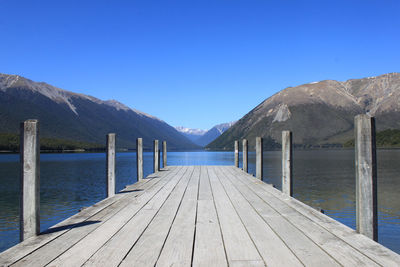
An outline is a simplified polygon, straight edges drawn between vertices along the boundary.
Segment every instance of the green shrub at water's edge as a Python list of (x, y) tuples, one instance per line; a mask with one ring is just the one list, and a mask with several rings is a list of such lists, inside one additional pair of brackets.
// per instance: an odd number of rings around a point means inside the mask
[(0, 150), (18, 151), (19, 149), (19, 135), (15, 134), (5, 133), (0, 133)]
[[(396, 147), (400, 147), (400, 130), (396, 129), (389, 129), (387, 130), (381, 131), (376, 134), (376, 139), (377, 147), (389, 147), (387, 148)], [(354, 147), (354, 138), (350, 140), (346, 141), (343, 145), (345, 147)]]
[[(105, 149), (104, 145), (97, 144), (95, 143), (91, 143), (76, 141), (62, 139), (50, 138), (40, 138), (40, 144), (41, 150), (59, 151), (70, 150), (76, 150), (80, 149), (87, 150), (103, 150)], [(0, 150), (18, 152), (19, 148), (20, 138), (18, 134), (0, 133)]]

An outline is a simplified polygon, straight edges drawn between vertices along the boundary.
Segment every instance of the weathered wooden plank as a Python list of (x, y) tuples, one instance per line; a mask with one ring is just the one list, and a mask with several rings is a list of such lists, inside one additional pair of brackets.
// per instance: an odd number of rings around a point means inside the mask
[[(175, 217), (183, 196), (183, 192), (178, 192), (164, 204), (159, 211), (137, 242), (132, 248), (120, 265), (121, 266), (153, 266), (155, 265), (168, 234), (172, 223)], [(187, 178), (193, 179), (194, 175), (194, 167), (186, 167), (190, 170), (187, 174)]]
[[(248, 201), (251, 206), (258, 214), (279, 237), (281, 239), (276, 243), (280, 244), (283, 241), (286, 245), (305, 266), (339, 266), (338, 262), (337, 262), (321, 248), (313, 242), (301, 231), (288, 221), (279, 213), (275, 210), (247, 186), (245, 182), (240, 180), (247, 178), (242, 178), (234, 173), (230, 172), (227, 168), (223, 168), (224, 176), (230, 182), (230, 186), (235, 187), (242, 195), (245, 200), (243, 201)], [(267, 250), (274, 258), (273, 262), (266, 259), (267, 264), (279, 265), (290, 264), (286, 262), (286, 257), (281, 256), (288, 252), (285, 249), (285, 245), (280, 245), (284, 248), (282, 253), (276, 245), (274, 241), (272, 247)], [(260, 227), (259, 231), (264, 231)]]
[[(266, 265), (275, 266), (303, 266), (303, 264), (274, 231), (261, 217), (254, 209), (247, 200), (232, 184), (229, 179), (228, 175), (221, 172), (221, 168), (217, 166), (216, 170), (218, 178), (224, 189), (231, 201), (248, 232), (264, 261)], [(321, 257), (321, 263), (325, 263), (324, 259)], [(327, 265), (331, 267), (336, 265)]]
[(96, 229), (122, 210), (126, 210), (130, 208), (130, 205), (135, 204), (152, 196), (161, 189), (164, 184), (169, 181), (165, 178), (169, 175), (173, 175), (175, 170), (167, 174), (158, 182), (156, 178), (142, 186), (146, 190), (128, 193), (126, 197), (121, 198), (119, 201), (115, 202), (99, 212), (83, 223), (77, 225), (72, 229), (43, 246), (39, 248), (19, 261), (15, 263), (15, 266), (40, 265), (45, 265), (57, 257), (78, 242), (87, 235)]
[(208, 174), (208, 167), (202, 165), (200, 175), (199, 192), (196, 222), (195, 244), (193, 254), (192, 265), (196, 267), (207, 266), (214, 266), (218, 267), (227, 266), (227, 263), (222, 236), (211, 190)]
[(39, 234), (40, 230), (40, 154), (39, 131), (39, 120), (28, 120), (20, 124), (20, 163), (21, 167), (20, 172), (20, 241), (33, 237)]
[[(30, 238), (19, 244), (1, 253), (0, 254), (0, 265), (8, 266), (17, 261), (61, 235), (67, 232), (73, 228), (82, 224), (83, 224), (96, 214), (105, 209), (122, 198), (129, 197), (126, 193), (116, 195), (112, 198), (108, 198), (101, 201), (88, 208), (84, 209), (78, 213), (51, 227), (43, 233), (34, 238)], [(141, 182), (128, 186), (123, 191), (135, 190), (134, 194), (136, 195), (141, 194), (146, 187), (143, 186), (153, 179), (149, 177)], [(152, 182), (153, 184), (159, 181), (158, 179)]]
[[(250, 181), (249, 185), (253, 184), (252, 189), (259, 194), (259, 192), (266, 191), (276, 198), (281, 200), (292, 209), (291, 210), (279, 209), (282, 215), (288, 218), (297, 219), (292, 213), (306, 217), (310, 221), (300, 221), (299, 226), (302, 230), (307, 231), (307, 235), (323, 248), (336, 259), (343, 264), (352, 266), (357, 265), (363, 262), (372, 266), (376, 263), (383, 266), (397, 266), (400, 261), (400, 255), (397, 254), (383, 246), (360, 234), (358, 234), (352, 229), (319, 212), (303, 203), (291, 197), (288, 197), (279, 191), (272, 187), (267, 185), (262, 185), (252, 177), (239, 170), (235, 170), (235, 168), (230, 168), (234, 172), (238, 172)], [(270, 205), (274, 200), (266, 200)]]
[(158, 260), (155, 266), (191, 266), (193, 251), (197, 206), (198, 192), (200, 172), (200, 167), (196, 165), (193, 177), (190, 181), (176, 215)]
[(208, 173), (208, 166), (201, 166), (200, 169), (200, 173), (199, 190), (199, 194), (198, 199), (201, 200), (213, 200), (213, 197), (209, 180)]
[(221, 231), (223, 238), (229, 266), (232, 261), (263, 261), (253, 242), (247, 232), (240, 218), (237, 214), (234, 207), (225, 192), (215, 172), (213, 167), (209, 167), (209, 176), (217, 213), (220, 223)]
[(115, 133), (109, 133), (111, 134), (107, 134), (107, 141), (106, 162), (106, 175), (107, 197), (111, 197), (115, 195), (115, 190), (116, 176), (115, 172), (116, 160), (116, 153), (115, 148), (116, 150), (115, 141)]
[(151, 188), (143, 194), (132, 201), (129, 205), (124, 208), (82, 239), (72, 247), (66, 251), (48, 265), (50, 266), (79, 266), (83, 264), (104, 244), (114, 235), (142, 209), (158, 209), (172, 191), (183, 176), (181, 175), (174, 175), (163, 184), (159, 190)]
[(227, 262), (221, 233), (219, 223), (214, 204), (213, 200), (198, 200), (198, 211), (196, 225), (195, 245), (194, 249), (193, 262), (193, 266), (217, 266), (215, 267), (223, 266), (227, 266)]
[(240, 261), (234, 260), (236, 261), (230, 261), (229, 267), (257, 267), (266, 266), (264, 262), (265, 261)]
[(356, 180), (356, 231), (376, 241), (378, 240), (378, 225), (377, 202), (377, 171), (376, 152), (375, 129), (375, 119), (365, 114), (355, 116), (355, 158)]
[[(183, 168), (180, 172), (175, 175), (182, 176), (179, 182), (169, 196), (154, 198), (142, 209), (126, 224), (105, 244), (83, 265), (88, 266), (118, 266), (133, 246), (157, 213), (161, 206), (173, 208), (170, 203), (174, 203), (177, 207), (179, 205), (179, 201), (182, 197), (191, 175), (191, 173), (188, 173), (189, 168)], [(148, 205), (152, 208), (147, 208)]]

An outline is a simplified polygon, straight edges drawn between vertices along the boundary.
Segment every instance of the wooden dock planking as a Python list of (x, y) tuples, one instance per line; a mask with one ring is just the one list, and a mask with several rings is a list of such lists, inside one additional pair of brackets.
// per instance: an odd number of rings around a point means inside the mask
[[(111, 218), (121, 210), (129, 205), (135, 197), (145, 194), (150, 194), (148, 190), (154, 190), (155, 186), (161, 189), (164, 183), (168, 181), (168, 179), (155, 179), (163, 177), (159, 175), (153, 175), (151, 181), (144, 184), (143, 191), (134, 191), (130, 193), (123, 193), (123, 197), (117, 201), (116, 201), (90, 218), (93, 222), (99, 221), (102, 223), (95, 223), (73, 228), (65, 233), (52, 240), (44, 246), (39, 247), (33, 252), (14, 264), (13, 266), (42, 266), (48, 264), (57, 257), (65, 252), (76, 243), (109, 219)], [(171, 172), (170, 175), (175, 174)]]
[[(327, 246), (332, 246), (332, 251), (338, 254), (335, 258), (339, 261), (348, 259), (355, 260), (359, 254), (353, 252), (356, 251), (362, 255), (356, 262), (358, 265), (362, 261), (366, 265), (371, 265), (371, 260), (382, 266), (400, 266), (400, 255), (396, 253), (363, 235), (359, 234), (354, 230), (329, 217), (301, 202), (284, 194), (278, 190), (266, 184), (259, 186), (261, 182), (256, 180), (250, 175), (232, 167), (228, 170), (238, 173), (237, 180), (242, 182), (246, 182), (256, 191), (261, 192), (266, 191), (276, 198), (264, 199), (269, 205), (279, 199), (292, 209), (288, 210), (282, 206), (277, 207), (281, 214), (289, 219), (289, 214), (294, 212), (299, 213), (309, 220), (298, 220), (294, 223), (299, 225), (298, 227), (304, 230), (309, 229), (309, 237), (313, 237), (317, 238)], [(325, 241), (323, 232), (333, 236), (335, 241), (331, 238)], [(317, 228), (306, 227), (311, 224)], [(324, 228), (326, 232), (319, 231)], [(293, 220), (298, 217), (292, 216)], [(333, 245), (336, 241), (338, 245)], [(357, 264), (351, 263), (353, 266)]]
[(165, 199), (174, 188), (181, 178), (179, 175), (173, 175), (171, 179), (164, 179), (154, 187), (149, 189), (139, 196), (134, 199), (125, 207), (93, 231), (87, 235), (81, 240), (49, 264), (49, 266), (80, 266), (86, 262), (98, 249), (110, 239), (134, 217), (141, 209), (150, 210), (158, 210)]
[(180, 206), (169, 232), (158, 260), (156, 266), (191, 266), (195, 230), (195, 226), (197, 210), (198, 189), (200, 174), (200, 167), (196, 166), (193, 176), (188, 185)]
[(156, 263), (169, 232), (172, 223), (173, 223), (176, 213), (179, 208), (189, 180), (192, 179), (194, 168), (189, 166), (190, 170), (185, 176), (186, 183), (176, 191), (171, 196), (161, 208), (148, 227), (143, 233), (135, 245), (131, 249), (129, 253), (125, 257), (120, 266), (131, 266), (133, 262), (140, 266), (154, 266)]
[[(94, 216), (103, 210), (111, 206), (123, 198), (129, 196), (126, 194), (118, 194), (112, 198), (107, 198), (95, 204), (89, 208), (83, 208), (80, 212), (53, 226), (39, 236), (25, 240), (24, 242), (7, 250), (0, 254), (0, 262), (3, 265), (9, 265), (16, 262), (27, 255), (65, 233), (80, 224), (85, 223)], [(155, 184), (159, 180), (153, 180), (154, 177), (151, 175), (145, 180), (137, 183), (126, 188), (121, 192), (135, 190), (131, 195), (134, 196), (139, 194), (149, 186)]]
[[(233, 205), (236, 211), (248, 233), (258, 250), (266, 265), (275, 266), (285, 263), (289, 266), (303, 266), (301, 262), (285, 244), (263, 220), (249, 204), (245, 198), (232, 186), (230, 185), (225, 176), (219, 170), (216, 166), (215, 170), (218, 175), (220, 182)], [(268, 243), (264, 241), (268, 239)], [(258, 230), (263, 228), (263, 231)]]
[[(376, 266), (377, 264), (373, 262), (366, 256), (356, 251), (348, 244), (334, 236), (334, 235), (313, 221), (304, 216), (295, 209), (292, 208), (279, 198), (278, 198), (267, 192), (257, 184), (251, 183), (252, 178), (251, 176), (247, 182), (242, 179), (235, 177), (234, 183), (238, 183), (238, 186), (244, 186), (244, 190), (249, 190), (248, 198), (260, 198), (264, 201), (263, 208), (273, 209), (277, 216), (273, 219), (279, 221), (275, 228), (277, 229), (284, 224), (290, 223), (297, 231), (302, 233), (309, 239), (324, 250), (341, 264), (345, 266), (357, 265), (363, 263), (368, 263), (369, 266)], [(298, 246), (301, 239), (295, 240), (294, 246)], [(270, 191), (277, 191), (276, 188)], [(260, 205), (257, 200), (256, 205)], [(285, 236), (285, 231), (281, 233)], [(349, 251), (353, 251), (353, 253), (349, 253)], [(239, 177), (242, 175), (240, 172)]]
[[(228, 176), (236, 186), (241, 188), (242, 192), (247, 192), (247, 197), (252, 205), (269, 224), (273, 227), (276, 232), (286, 243), (302, 261), (307, 266), (317, 266), (323, 262), (328, 266), (341, 264), (349, 266), (367, 262), (371, 266), (377, 265), (363, 255), (356, 252), (348, 253), (354, 249), (342, 240), (336, 238), (326, 230), (303, 216), (279, 199), (272, 196), (256, 184), (247, 184), (237, 177)], [(333, 259), (338, 262), (333, 263)], [(261, 203), (259, 199), (263, 200)]]
[[(300, 266), (303, 264), (307, 266), (340, 266), (337, 262), (296, 228), (285, 220), (281, 215), (269, 207), (263, 202), (253, 193), (249, 191), (239, 182), (234, 181), (231, 173), (225, 172), (219, 176), (227, 179), (220, 179), (224, 186), (231, 196), (231, 199), (235, 206), (249, 232), (259, 248), (267, 265), (274, 265), (272, 266), (287, 264), (291, 266)], [(227, 168), (218, 168), (220, 172)], [(265, 230), (259, 231), (260, 228)], [(268, 240), (271, 242), (264, 242)]]
[(235, 209), (220, 183), (214, 168), (210, 167), (209, 170), (209, 177), (214, 198), (215, 205), (220, 223), (221, 230), (223, 238), (228, 261), (229, 265), (231, 265), (233, 261), (242, 262), (246, 261), (261, 262), (263, 261), (256, 247), (251, 239)]
[[(149, 224), (160, 210), (165, 208), (171, 200), (175, 198), (175, 195), (179, 196), (186, 186), (188, 181), (185, 177), (190, 176), (190, 171), (182, 169), (177, 175), (182, 177), (176, 187), (167, 201), (161, 205), (164, 205), (159, 210), (155, 207), (151, 209), (144, 208), (123, 227), (84, 264), (86, 266), (118, 266), (145, 230)], [(167, 207), (172, 211), (172, 207)]]
[(149, 226), (140, 238), (137, 244), (132, 249), (126, 257), (124, 261), (121, 265), (124, 266), (130, 266), (132, 261), (141, 266), (154, 266), (158, 259), (172, 225), (176, 217), (177, 212), (182, 203), (182, 199), (186, 193), (188, 186), (193, 180), (195, 175), (194, 168), (190, 166), (190, 170), (185, 178), (185, 182), (165, 203)]
[(400, 256), (368, 238), (281, 192), (233, 166), (170, 166), (127, 188), (123, 191), (84, 210), (50, 229), (54, 230), (31, 238), (0, 254), (0, 266), (7, 266), (156, 266), (331, 266), (400, 266)]
[(194, 249), (192, 262), (194, 267), (205, 266), (228, 266), (224, 248), (224, 245), (221, 232), (220, 225), (215, 206), (208, 174), (208, 168), (202, 165), (201, 169), (197, 207), (196, 228)]

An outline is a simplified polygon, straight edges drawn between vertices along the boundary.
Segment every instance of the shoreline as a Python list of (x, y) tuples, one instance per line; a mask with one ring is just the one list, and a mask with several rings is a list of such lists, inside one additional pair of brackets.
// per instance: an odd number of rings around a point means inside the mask
[[(75, 153), (79, 154), (84, 153), (105, 153), (107, 150), (94, 150), (77, 149), (73, 150), (41, 150), (40, 153), (43, 154), (63, 153), (70, 154)], [(332, 150), (353, 150), (355, 147), (346, 147), (340, 148), (336, 147), (326, 148), (310, 148), (306, 149), (302, 148), (296, 148), (295, 146), (294, 151), (308, 151), (327, 150), (325, 151)], [(197, 150), (169, 150), (169, 152), (230, 152), (234, 152), (233, 150), (217, 149), (199, 149)], [(117, 149), (117, 153), (125, 153), (123, 152), (129, 153), (136, 152), (136, 149)], [(0, 154), (19, 154), (19, 151), (5, 150), (0, 150)], [(378, 150), (400, 150), (400, 147), (377, 147)], [(264, 150), (264, 152), (280, 151), (280, 149), (275, 149), (273, 150)], [(144, 149), (144, 152), (153, 152), (153, 149)], [(249, 152), (255, 152), (255, 150), (249, 150)]]

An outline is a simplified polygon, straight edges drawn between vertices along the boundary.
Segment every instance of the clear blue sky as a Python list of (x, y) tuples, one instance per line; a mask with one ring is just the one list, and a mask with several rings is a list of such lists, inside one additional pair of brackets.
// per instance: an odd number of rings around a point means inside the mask
[(39, 1), (0, 0), (0, 72), (21, 75), (36, 81), (43, 81), (67, 90), (92, 95), (101, 99), (115, 99), (129, 106), (159, 117), (172, 125), (207, 129), (216, 124), (239, 119), (262, 101), (285, 87), (326, 79), (346, 80), (400, 71), (400, 0), (385, 0), (339, 1), (329, 0), (307, 1), (216, 0), (208, 1), (187, 0), (177, 1), (162, 0), (124, 1), (63, 1), (59, 0)]

